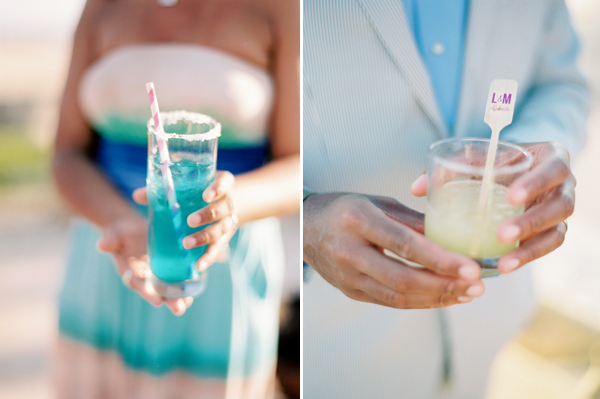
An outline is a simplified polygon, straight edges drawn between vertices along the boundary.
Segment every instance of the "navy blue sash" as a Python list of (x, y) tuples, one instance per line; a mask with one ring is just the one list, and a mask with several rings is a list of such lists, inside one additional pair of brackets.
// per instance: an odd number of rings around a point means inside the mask
[[(133, 191), (138, 188), (146, 185), (147, 157), (147, 146), (143, 146), (120, 143), (100, 138), (96, 155), (96, 163), (111, 183), (129, 200)], [(260, 167), (267, 161), (269, 150), (268, 145), (248, 147), (233, 149), (224, 149), (218, 148), (217, 159), (217, 170), (227, 170), (235, 175), (250, 171)]]

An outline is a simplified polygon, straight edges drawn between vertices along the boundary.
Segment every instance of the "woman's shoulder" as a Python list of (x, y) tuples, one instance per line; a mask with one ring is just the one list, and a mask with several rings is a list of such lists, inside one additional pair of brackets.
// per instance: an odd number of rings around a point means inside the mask
[(85, 41), (86, 51), (89, 64), (98, 59), (111, 48), (111, 42), (118, 36), (120, 41), (127, 40), (125, 32), (120, 28), (130, 25), (138, 19), (139, 10), (131, 6), (130, 2), (126, 1), (92, 0), (87, 0), (83, 10), (75, 32), (74, 41)]
[(276, 12), (293, 13), (297, 12), (299, 16), (300, 6), (300, 0), (256, 0), (257, 3), (272, 10), (272, 11)]
[(297, 19), (299, 22), (300, 14), (300, 0), (256, 0), (257, 5), (263, 9), (269, 16), (274, 26), (278, 26), (292, 28), (292, 26), (289, 26), (290, 22)]

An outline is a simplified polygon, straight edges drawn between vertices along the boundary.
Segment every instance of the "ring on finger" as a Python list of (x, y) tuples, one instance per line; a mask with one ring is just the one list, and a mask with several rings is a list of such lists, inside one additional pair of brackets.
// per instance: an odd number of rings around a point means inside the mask
[(137, 270), (137, 276), (141, 279), (147, 279), (145, 278), (149, 277), (149, 270), (148, 270), (144, 268)]
[(133, 276), (133, 270), (129, 269), (128, 269), (124, 271), (121, 277), (121, 280), (124, 286), (131, 288), (131, 280)]
[(237, 210), (234, 210), (231, 214), (230, 216), (233, 223), (233, 229), (237, 229), (239, 225), (239, 219), (237, 215)]

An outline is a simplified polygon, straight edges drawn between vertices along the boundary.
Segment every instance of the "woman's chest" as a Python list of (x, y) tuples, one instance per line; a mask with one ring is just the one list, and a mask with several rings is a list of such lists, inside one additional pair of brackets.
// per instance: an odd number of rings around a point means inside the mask
[(270, 69), (270, 57), (274, 40), (270, 25), (268, 12), (250, 3), (231, 0), (202, 1), (178, 4), (172, 7), (161, 7), (153, 2), (139, 2), (135, 0), (128, 0), (112, 3), (99, 13), (95, 51), (98, 58), (112, 49), (129, 44), (152, 43), (167, 43), (171, 42), (196, 44), (217, 49), (236, 56), (264, 69)]

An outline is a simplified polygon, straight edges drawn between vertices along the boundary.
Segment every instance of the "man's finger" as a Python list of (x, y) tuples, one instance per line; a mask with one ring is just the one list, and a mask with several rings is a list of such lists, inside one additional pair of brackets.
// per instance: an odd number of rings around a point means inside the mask
[(561, 184), (571, 175), (570, 168), (566, 159), (555, 156), (526, 173), (513, 182), (509, 188), (507, 196), (508, 200), (512, 205), (517, 206), (524, 205), (543, 194), (548, 190)]
[[(416, 309), (439, 308), (445, 307), (460, 303), (470, 302), (473, 298), (462, 298), (445, 295), (433, 295), (409, 293), (400, 293), (386, 287), (368, 276), (364, 276), (360, 291), (375, 299), (377, 303), (390, 307), (401, 309)], [(360, 300), (368, 300), (368, 297), (357, 292), (352, 293)]]
[(422, 197), (426, 195), (428, 186), (427, 185), (427, 175), (428, 174), (424, 173), (415, 180), (412, 184), (410, 190), (413, 195), (418, 197)]
[(414, 262), (426, 268), (441, 274), (472, 280), (479, 278), (480, 272), (480, 267), (475, 261), (463, 255), (448, 251), (405, 226), (389, 218), (379, 209), (373, 207), (368, 210), (366, 215), (362, 216), (353, 215), (356, 220), (348, 222), (357, 223), (355, 227), (362, 237), (374, 244), (387, 249), (404, 259)]
[(498, 270), (502, 273), (509, 273), (524, 265), (553, 251), (564, 243), (566, 231), (566, 224), (562, 222), (556, 226), (545, 231), (537, 235), (526, 241), (516, 249), (503, 256), (498, 262)]
[(515, 242), (519, 240), (523, 240), (543, 231), (544, 231), (568, 218), (573, 213), (574, 207), (574, 199), (571, 195), (557, 191), (545, 201), (532, 207), (521, 215), (511, 220), (505, 222), (498, 228), (497, 237), (499, 241), (506, 244)]
[(484, 284), (479, 280), (474, 281), (470, 280), (458, 279), (447, 276), (439, 275), (428, 270), (411, 267), (396, 260), (384, 255), (375, 248), (365, 251), (365, 256), (361, 259), (356, 257), (356, 266), (359, 271), (372, 277), (380, 283), (397, 292), (425, 294), (434, 295), (463, 296), (480, 297), (485, 291)]

